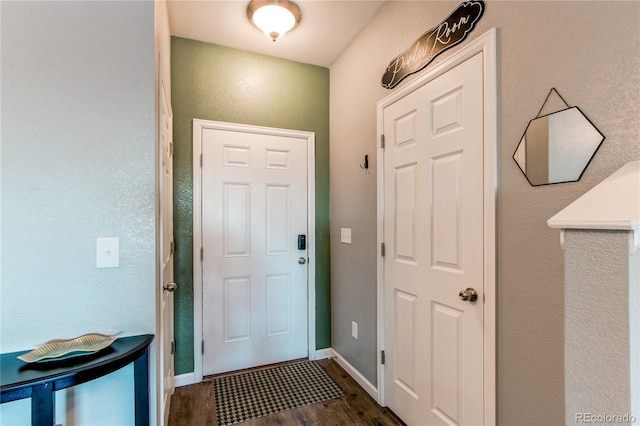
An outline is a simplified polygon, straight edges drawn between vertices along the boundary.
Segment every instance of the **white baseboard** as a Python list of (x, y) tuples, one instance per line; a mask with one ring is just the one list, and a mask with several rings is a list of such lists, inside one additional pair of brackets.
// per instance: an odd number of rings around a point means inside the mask
[(174, 386), (176, 387), (180, 387), (193, 384), (196, 383), (195, 380), (195, 376), (193, 372), (191, 373), (187, 373), (175, 376), (174, 377)]
[[(331, 348), (326, 348), (315, 351), (315, 360), (335, 358), (337, 363), (361, 386), (377, 401), (378, 397), (377, 388), (372, 384), (356, 369), (338, 353)], [(195, 374), (192, 372), (174, 376), (174, 387), (180, 387), (195, 384)]]
[(378, 401), (378, 392), (377, 387), (370, 382), (354, 367), (344, 358), (338, 353), (334, 350), (332, 350), (332, 358), (335, 358), (336, 362), (362, 387), (374, 400)]
[[(174, 376), (174, 387), (180, 387), (189, 385), (196, 384), (195, 375), (192, 371), (192, 373), (187, 373), (180, 375)], [(330, 348), (326, 348), (324, 349), (316, 350), (314, 359), (318, 360), (331, 358), (333, 354), (333, 350)]]
[(330, 348), (326, 348), (324, 349), (316, 350), (315, 355), (315, 360), (327, 359), (332, 357), (333, 350)]

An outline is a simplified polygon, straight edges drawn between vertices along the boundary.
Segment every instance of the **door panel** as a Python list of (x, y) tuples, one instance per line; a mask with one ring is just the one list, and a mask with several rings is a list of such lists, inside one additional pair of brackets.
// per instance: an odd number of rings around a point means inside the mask
[(416, 368), (418, 352), (416, 343), (417, 297), (411, 294), (396, 290), (395, 307), (394, 311), (396, 316), (396, 336), (397, 340), (396, 347), (395, 377), (398, 384), (409, 395), (414, 398), (417, 398), (416, 389), (416, 383), (417, 373)]
[(289, 250), (290, 237), (288, 231), (290, 229), (289, 216), (289, 186), (275, 185), (266, 185), (266, 223), (267, 255), (274, 255), (287, 254)]
[(203, 165), (202, 169), (203, 319), (204, 348), (203, 371), (205, 375), (246, 368), (308, 356), (307, 325), (307, 264), (298, 263), (299, 257), (307, 259), (307, 250), (298, 250), (296, 243), (298, 234), (307, 234), (307, 139), (218, 129), (203, 129), (202, 138)]
[(415, 202), (417, 194), (417, 164), (413, 163), (399, 167), (395, 170), (395, 179), (396, 195), (394, 208), (395, 218), (395, 255), (396, 261), (400, 261), (409, 262), (415, 264), (416, 260), (416, 206)]
[(224, 278), (224, 294), (223, 317), (224, 331), (224, 342), (229, 343), (237, 341), (250, 339), (251, 309), (250, 299), (251, 291), (251, 282), (250, 277), (244, 277)]
[(283, 275), (272, 275), (267, 277), (267, 336), (274, 336), (280, 334), (286, 334), (291, 332), (290, 326), (291, 312), (290, 298), (291, 290), (291, 277), (288, 273)]
[[(388, 141), (384, 154), (384, 240), (390, 253), (384, 260), (385, 324), (385, 403), (408, 424), (482, 424), (483, 418), (483, 112), (482, 54), (478, 54), (386, 107), (383, 112), (384, 133)], [(476, 288), (479, 302), (461, 301), (457, 293), (468, 287)]]
[(461, 228), (462, 222), (463, 200), (460, 193), (461, 181), (461, 167), (462, 153), (456, 152), (446, 156), (432, 160), (431, 165), (432, 174), (430, 179), (432, 199), (430, 216), (432, 233), (431, 245), (432, 259), (432, 266), (440, 268), (447, 268), (451, 271), (456, 270), (461, 270), (463, 251), (463, 242)]
[(433, 357), (431, 369), (432, 384), (431, 388), (432, 396), (432, 408), (442, 419), (448, 419), (454, 423), (460, 423), (460, 396), (464, 390), (459, 387), (464, 384), (460, 382), (462, 377), (460, 369), (461, 349), (464, 345), (462, 333), (462, 311), (434, 302), (431, 305), (431, 320), (432, 328), (430, 345), (432, 349)]
[(243, 256), (250, 256), (251, 236), (250, 223), (251, 213), (250, 209), (251, 191), (251, 185), (247, 183), (240, 184), (236, 183), (223, 183), (224, 198), (223, 203), (224, 217), (223, 232), (224, 244), (225, 248), (224, 257)]

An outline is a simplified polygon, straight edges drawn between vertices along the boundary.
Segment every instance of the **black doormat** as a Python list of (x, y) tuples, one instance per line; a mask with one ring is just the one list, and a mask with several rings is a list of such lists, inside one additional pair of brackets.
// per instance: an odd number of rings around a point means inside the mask
[(314, 361), (306, 361), (213, 379), (215, 395), (216, 411), (219, 425), (230, 425), (271, 414), (343, 396), (344, 392), (318, 363)]

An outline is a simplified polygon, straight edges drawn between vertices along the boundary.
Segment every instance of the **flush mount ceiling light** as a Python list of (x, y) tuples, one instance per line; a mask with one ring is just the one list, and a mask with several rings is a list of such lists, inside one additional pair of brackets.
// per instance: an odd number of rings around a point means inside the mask
[(264, 33), (275, 41), (293, 28), (300, 22), (301, 14), (299, 7), (293, 2), (286, 0), (252, 0), (248, 6), (247, 11), (247, 15), (250, 21)]

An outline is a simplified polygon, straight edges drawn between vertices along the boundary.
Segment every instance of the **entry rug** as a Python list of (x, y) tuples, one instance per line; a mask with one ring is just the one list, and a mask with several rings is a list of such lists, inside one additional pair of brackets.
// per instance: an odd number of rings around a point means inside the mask
[(344, 392), (333, 380), (322, 367), (314, 361), (303, 361), (262, 370), (258, 370), (219, 378), (213, 380), (215, 393), (216, 411), (219, 425), (231, 425), (282, 411), (291, 409), (344, 396)]

